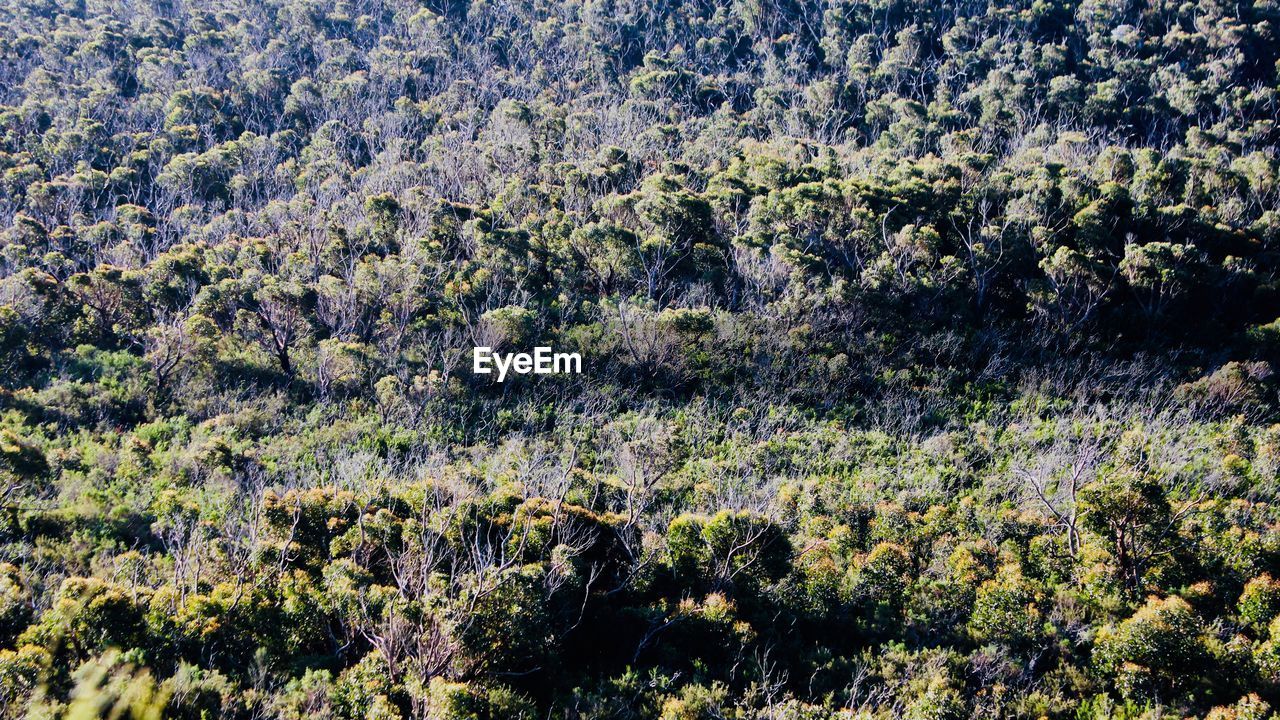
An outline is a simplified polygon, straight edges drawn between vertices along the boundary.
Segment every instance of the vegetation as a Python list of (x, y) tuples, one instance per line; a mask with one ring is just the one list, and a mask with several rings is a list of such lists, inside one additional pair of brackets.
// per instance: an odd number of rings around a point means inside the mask
[[(303, 0), (12, 0), (0, 5), (0, 718), (468, 719), (1264, 718), (1280, 706), (1280, 231), (1280, 6), (1272, 0), (1127, 3), (1114, 0), (732, 0), (355, 0), (332, 3)], [(582, 353), (583, 374), (506, 378), (470, 373), (474, 345)]]

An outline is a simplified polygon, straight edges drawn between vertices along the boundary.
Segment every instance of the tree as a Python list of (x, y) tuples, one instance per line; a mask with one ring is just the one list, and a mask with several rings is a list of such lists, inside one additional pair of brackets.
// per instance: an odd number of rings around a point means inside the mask
[(261, 279), (261, 284), (256, 284), (257, 277), (242, 279), (243, 288), (239, 308), (236, 312), (235, 323), (238, 331), (256, 343), (275, 358), (286, 375), (294, 375), (291, 352), (299, 341), (305, 337), (308, 324), (302, 308), (303, 290), (298, 284), (270, 277)]
[(1101, 668), (1112, 675), (1119, 691), (1125, 696), (1139, 700), (1175, 700), (1212, 674), (1209, 651), (1206, 644), (1202, 620), (1185, 600), (1175, 597), (1161, 599), (1151, 596), (1140, 609), (1117, 626), (1105, 628), (1097, 637), (1095, 655)]
[(1116, 573), (1131, 592), (1142, 592), (1146, 583), (1146, 575), (1157, 561), (1176, 551), (1179, 540), (1177, 534), (1179, 521), (1195, 507), (1193, 502), (1175, 513), (1161, 486), (1152, 478), (1123, 471), (1087, 487), (1080, 493), (1081, 513), (1085, 527), (1100, 536), (1114, 559)]

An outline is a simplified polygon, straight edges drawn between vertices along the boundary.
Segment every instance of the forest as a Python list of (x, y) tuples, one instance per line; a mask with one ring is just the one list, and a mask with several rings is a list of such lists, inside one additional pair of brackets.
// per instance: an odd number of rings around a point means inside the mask
[[(1280, 712), (1280, 1), (1260, 0), (0, 0), (0, 720), (961, 720), (965, 718), (1262, 720)], [(543, 346), (580, 355), (582, 373), (496, 376), (472, 373), (473, 347), (515, 354)]]

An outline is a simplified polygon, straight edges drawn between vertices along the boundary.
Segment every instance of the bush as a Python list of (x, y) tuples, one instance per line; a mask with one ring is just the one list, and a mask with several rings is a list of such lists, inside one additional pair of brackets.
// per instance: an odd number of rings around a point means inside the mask
[(1104, 628), (1099, 634), (1095, 644), (1095, 657), (1100, 669), (1111, 676), (1123, 696), (1138, 700), (1180, 697), (1213, 675), (1202, 620), (1185, 600), (1175, 597), (1161, 599), (1152, 596), (1141, 609), (1117, 626)]
[(1240, 620), (1257, 631), (1262, 632), (1280, 612), (1280, 581), (1273, 579), (1271, 575), (1265, 574), (1251, 579), (1245, 586), (1237, 606)]

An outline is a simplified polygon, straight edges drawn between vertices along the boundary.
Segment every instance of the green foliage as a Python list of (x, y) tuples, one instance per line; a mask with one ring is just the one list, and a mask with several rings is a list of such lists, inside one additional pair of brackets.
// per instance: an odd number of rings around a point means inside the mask
[(1280, 615), (1280, 584), (1267, 573), (1250, 580), (1245, 586), (1238, 603), (1238, 612), (1240, 619), (1258, 631), (1267, 627), (1274, 618)]
[[(428, 0), (160, 2), (13, 0), (0, 9), (0, 718), (545, 718), (1257, 718), (1280, 700), (1280, 319), (1280, 17), (1272, 3), (924, 2), (587, 2)], [(472, 346), (581, 353), (584, 373), (495, 379), (469, 372)]]
[(775, 581), (788, 571), (792, 550), (784, 532), (769, 520), (745, 511), (723, 510), (711, 517), (684, 515), (672, 521), (667, 534), (667, 546), (673, 569), (695, 585), (704, 583), (712, 589), (723, 589), (740, 585), (751, 588)]
[(1202, 620), (1185, 600), (1175, 597), (1160, 599), (1152, 597), (1135, 614), (1114, 627), (1103, 628), (1096, 642), (1096, 660), (1103, 669), (1116, 675), (1118, 688), (1125, 697), (1140, 701), (1175, 696), (1189, 691), (1199, 682), (1212, 676), (1212, 668)]
[(450, 683), (441, 678), (433, 678), (430, 684), (427, 705), (427, 716), (433, 720), (495, 720), (509, 718), (516, 720), (527, 720), (534, 717), (533, 709), (525, 700), (502, 688), (486, 690), (475, 688), (463, 683)]
[(1014, 568), (1003, 568), (996, 577), (983, 583), (978, 589), (969, 623), (970, 631), (979, 642), (992, 642), (1016, 649), (1033, 648), (1043, 643), (1045, 620), (1039, 606), (1043, 601), (1035, 587)]
[(76, 685), (71, 694), (71, 701), (65, 712), (66, 720), (93, 720), (104, 717), (113, 718), (126, 715), (135, 720), (159, 720), (166, 715), (164, 711), (170, 690), (158, 686), (148, 671), (136, 671), (127, 664), (121, 663), (118, 654), (109, 654), (83, 665), (76, 673)]

